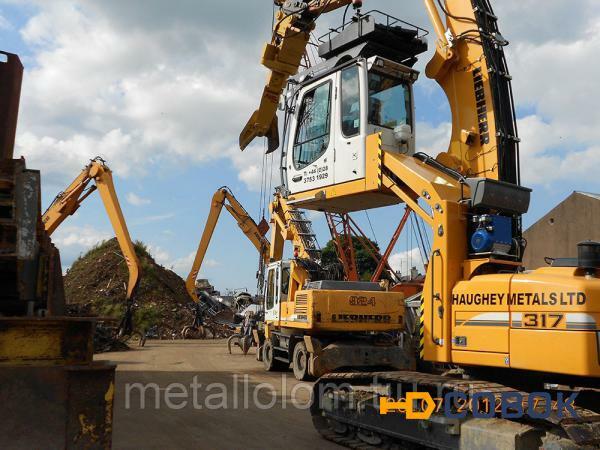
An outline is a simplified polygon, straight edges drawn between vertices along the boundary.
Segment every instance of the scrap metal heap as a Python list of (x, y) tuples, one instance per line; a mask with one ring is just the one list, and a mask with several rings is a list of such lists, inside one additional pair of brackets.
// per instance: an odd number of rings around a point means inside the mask
[(0, 448), (111, 448), (113, 387), (115, 365), (92, 362), (94, 323), (89, 319), (64, 318), (65, 300), (59, 252), (52, 243), (41, 221), (40, 171), (26, 168), (25, 160), (13, 158), (23, 67), (17, 55), (0, 52), (0, 372)]

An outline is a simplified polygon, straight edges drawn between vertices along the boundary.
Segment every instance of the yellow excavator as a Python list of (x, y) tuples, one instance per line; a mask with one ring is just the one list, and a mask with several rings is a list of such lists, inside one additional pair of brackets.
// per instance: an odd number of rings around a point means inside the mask
[(46, 232), (50, 235), (70, 216), (78, 210), (84, 200), (96, 190), (98, 190), (127, 265), (129, 277), (126, 293), (126, 298), (128, 302), (132, 300), (139, 283), (140, 275), (140, 266), (119, 202), (114, 184), (111, 170), (100, 157), (96, 157), (88, 164), (66, 189), (58, 194), (42, 216), (42, 220)]
[(142, 333), (134, 329), (133, 319), (135, 303), (134, 298), (139, 284), (141, 273), (141, 266), (137, 257), (120, 205), (113, 182), (112, 172), (106, 164), (99, 156), (90, 161), (68, 187), (58, 194), (42, 216), (42, 223), (49, 236), (70, 216), (78, 210), (84, 200), (96, 190), (98, 190), (126, 263), (129, 275), (126, 291), (124, 312), (116, 331), (116, 336), (120, 339), (136, 338), (140, 346), (144, 345), (145, 339)]
[[(258, 226), (228, 188), (220, 188), (213, 197), (211, 209), (186, 286), (190, 296), (197, 301), (195, 281), (223, 205), (231, 213), (244, 233), (259, 251), (261, 263), (259, 288), (265, 299), (265, 321), (268, 325), (265, 330), (266, 340), (257, 342), (259, 348), (257, 356), (269, 371), (287, 369), (291, 364), (296, 378), (302, 380), (328, 372), (335, 368), (348, 366), (371, 367), (375, 365), (394, 367), (394, 361), (401, 359), (400, 350), (387, 333), (397, 332), (401, 328), (403, 311), (398, 294), (384, 292), (377, 283), (351, 282), (331, 280), (327, 271), (320, 265), (321, 253), (310, 221), (302, 211), (289, 206), (279, 192), (270, 204), (271, 241), (264, 238), (270, 226), (264, 219)], [(293, 244), (293, 259), (284, 260), (284, 247), (287, 240)], [(320, 308), (318, 316), (312, 316), (307, 309), (309, 305)], [(354, 318), (368, 316), (365, 321), (358, 321)], [(306, 284), (311, 280), (316, 284)], [(352, 286), (352, 294), (347, 293)], [(349, 310), (347, 302), (352, 302)]]
[[(315, 385), (311, 411), (316, 428), (326, 438), (352, 448), (402, 448), (423, 446), (437, 448), (596, 448), (600, 443), (600, 243), (581, 242), (577, 260), (556, 259), (552, 266), (525, 272), (521, 263), (526, 244), (521, 235), (521, 220), (529, 208), (530, 190), (520, 184), (519, 145), (510, 76), (503, 50), (508, 43), (498, 29), (498, 20), (488, 0), (423, 0), (435, 32), (435, 51), (425, 74), (439, 83), (448, 98), (452, 116), (450, 147), (435, 158), (417, 151), (413, 88), (420, 75), (412, 66), (427, 48), (426, 30), (379, 12), (357, 13), (351, 20), (319, 39), (318, 53), (324, 62), (296, 73), (319, 14), (360, 1), (299, 1), (274, 1), (279, 7), (271, 42), (266, 45), (261, 62), (271, 71), (259, 106), (239, 137), (242, 150), (257, 136), (267, 136), (269, 152), (278, 148), (277, 105), (281, 103), (284, 119), (281, 155), (281, 200), (293, 208), (343, 213), (405, 203), (431, 227), (433, 243), (423, 291), (419, 298), (404, 300), (400, 293), (376, 299), (358, 290), (343, 291), (333, 285), (324, 304), (310, 294), (311, 278), (302, 280), (309, 292), (299, 290), (282, 302), (265, 301), (267, 335), (276, 351), (282, 347), (274, 330), (299, 330), (324, 322), (324, 307), (337, 307), (336, 323), (346, 331), (372, 319), (370, 305), (401, 303), (406, 319), (402, 323), (410, 348), (402, 348), (402, 371), (370, 373), (356, 371), (323, 375)], [(450, 401), (432, 411), (427, 404), (400, 400), (408, 393), (465, 401), (461, 404)], [(473, 409), (475, 394), (487, 400), (486, 418)], [(406, 414), (386, 414), (386, 401), (396, 398), (396, 409)], [(273, 292), (285, 292), (284, 277), (274, 277)], [(318, 349), (306, 347), (308, 360), (314, 359)]]
[(186, 279), (186, 288), (190, 296), (195, 302), (199, 301), (198, 295), (196, 291), (196, 280), (221, 213), (223, 206), (231, 214), (244, 234), (252, 243), (258, 251), (261, 259), (265, 264), (268, 263), (268, 257), (270, 250), (270, 242), (264, 237), (269, 229), (269, 224), (263, 219), (258, 225), (252, 218), (242, 205), (236, 198), (228, 187), (225, 186), (218, 189), (212, 197), (210, 210), (190, 273)]
[[(408, 364), (401, 347), (396, 345), (404, 319), (404, 308), (402, 295), (384, 290), (379, 283), (338, 280), (321, 262), (321, 254), (310, 222), (302, 210), (291, 206), (278, 190), (270, 207), (272, 230), (270, 263), (267, 270), (264, 293), (265, 323), (265, 341), (262, 347), (262, 358), (266, 371), (285, 370), (291, 365), (296, 379), (303, 380), (316, 377), (342, 367), (378, 367), (399, 368)], [(283, 260), (285, 241), (291, 241), (293, 246), (293, 259)]]

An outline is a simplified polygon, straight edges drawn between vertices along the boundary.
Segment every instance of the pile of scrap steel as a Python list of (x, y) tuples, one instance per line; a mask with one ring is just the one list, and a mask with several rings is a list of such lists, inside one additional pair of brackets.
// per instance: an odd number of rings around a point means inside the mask
[(95, 338), (95, 352), (124, 350), (147, 340), (158, 339), (210, 339), (229, 338), (243, 320), (245, 310), (256, 306), (258, 300), (243, 290), (232, 296), (221, 296), (207, 280), (197, 280), (198, 303), (192, 301), (185, 288), (184, 281), (175, 273), (157, 263), (142, 243), (135, 243), (136, 254), (144, 268), (144, 275), (141, 279), (135, 297), (133, 322), (136, 329), (133, 341), (125, 341), (115, 334), (116, 324), (123, 314), (128, 273), (126, 263), (116, 239), (110, 239), (95, 247), (75, 261), (64, 277), (65, 289), (69, 315), (80, 317), (95, 317), (103, 320), (99, 321)]
[(199, 301), (197, 303), (193, 302), (190, 307), (194, 316), (193, 322), (183, 327), (180, 334), (182, 338), (187, 339), (226, 338), (230, 336), (235, 332), (235, 328), (240, 319), (236, 314), (229, 306), (222, 302), (220, 297), (208, 294), (204, 289), (197, 292)]
[(258, 300), (245, 291), (237, 293), (230, 298), (223, 296), (210, 285), (207, 280), (199, 279), (196, 283), (196, 294), (199, 302), (191, 304), (190, 308), (194, 316), (192, 323), (183, 327), (181, 331), (181, 337), (185, 339), (228, 338), (235, 338), (249, 312), (255, 313), (260, 309)]
[[(75, 261), (65, 276), (65, 293), (68, 304), (69, 314), (75, 316), (92, 316), (105, 319), (114, 318), (112, 322), (108, 320), (99, 323), (96, 352), (124, 349), (123, 342), (112, 339), (114, 346), (104, 338), (109, 337), (124, 314), (126, 287), (128, 277), (127, 264), (116, 239), (110, 239), (95, 247)], [(136, 331), (149, 339), (180, 339), (180, 331), (184, 326), (192, 323), (194, 315), (188, 306), (190, 301), (182, 279), (175, 273), (157, 263), (143, 244), (138, 242), (134, 245), (136, 254), (144, 269), (135, 297), (133, 315), (133, 325)]]

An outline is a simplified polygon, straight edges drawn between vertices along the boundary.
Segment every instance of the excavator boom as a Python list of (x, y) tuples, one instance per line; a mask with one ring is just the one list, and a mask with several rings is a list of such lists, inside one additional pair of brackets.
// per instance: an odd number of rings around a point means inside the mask
[(269, 263), (270, 245), (268, 240), (264, 237), (269, 228), (267, 223), (263, 220), (260, 224), (256, 224), (249, 214), (233, 194), (230, 189), (226, 187), (222, 187), (216, 191), (212, 198), (210, 211), (196, 254), (191, 270), (186, 280), (186, 288), (193, 301), (198, 302), (198, 297), (195, 290), (195, 283), (221, 212), (224, 206), (233, 217), (244, 234), (252, 243), (258, 251), (265, 264)]
[[(119, 202), (114, 185), (111, 171), (100, 158), (96, 158), (90, 162), (67, 188), (64, 192), (59, 193), (41, 218), (47, 232), (51, 235), (64, 221), (69, 216), (74, 214), (79, 208), (84, 200), (94, 191), (98, 190), (126, 262), (129, 273), (126, 298), (131, 301), (139, 284), (140, 274), (140, 266)], [(94, 184), (88, 187), (93, 180)]]
[(283, 250), (285, 241), (291, 241), (293, 246), (294, 258), (315, 261), (319, 261), (321, 257), (321, 253), (314, 233), (312, 229), (312, 222), (306, 218), (304, 212), (295, 208), (288, 204), (287, 200), (277, 193), (270, 205), (271, 223), (273, 224), (272, 233), (272, 241), (270, 257), (270, 261), (280, 261), (283, 257)]
[(310, 34), (314, 27), (314, 22), (320, 14), (331, 12), (352, 4), (356, 9), (362, 5), (362, 1), (352, 0), (321, 0), (305, 1), (274, 0), (275, 5), (281, 7), (276, 16), (271, 42), (267, 43), (264, 48), (261, 62), (270, 72), (261, 99), (259, 108), (255, 111), (241, 133), (239, 139), (239, 147), (243, 150), (257, 137), (268, 136), (268, 153), (278, 148), (279, 144), (277, 120), (276, 115), (279, 99), (285, 88), (289, 77), (297, 73), (310, 38)]

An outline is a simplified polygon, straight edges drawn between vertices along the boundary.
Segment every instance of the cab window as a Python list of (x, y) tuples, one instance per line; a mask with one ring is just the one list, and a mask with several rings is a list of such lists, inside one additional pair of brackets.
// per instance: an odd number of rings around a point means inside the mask
[(288, 299), (289, 288), (290, 274), (290, 268), (288, 267), (283, 267), (281, 273), (281, 302), (286, 302)]
[(341, 124), (342, 132), (345, 137), (350, 137), (358, 135), (360, 131), (360, 106), (359, 83), (359, 73), (357, 65), (342, 70), (341, 75)]
[(326, 150), (329, 144), (330, 132), (330, 112), (331, 82), (327, 82), (306, 93), (303, 98), (299, 112), (297, 128), (293, 150), (293, 159), (295, 168), (298, 170), (302, 169), (317, 160)]
[(371, 71), (368, 76), (369, 94), (369, 108), (368, 113), (369, 123), (374, 125), (393, 129), (397, 126), (404, 124), (412, 125), (410, 113), (411, 109), (411, 103), (410, 88), (400, 79), (396, 78), (380, 73)]
[(275, 276), (276, 270), (269, 270), (268, 275), (267, 283), (266, 302), (266, 309), (269, 310), (273, 308), (275, 304), (275, 283), (276, 281)]

